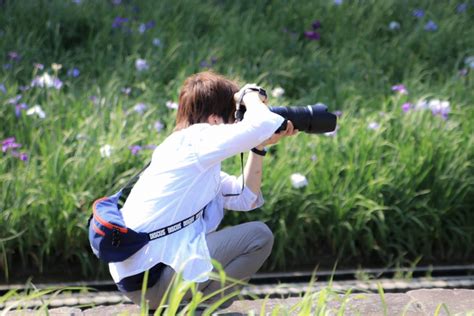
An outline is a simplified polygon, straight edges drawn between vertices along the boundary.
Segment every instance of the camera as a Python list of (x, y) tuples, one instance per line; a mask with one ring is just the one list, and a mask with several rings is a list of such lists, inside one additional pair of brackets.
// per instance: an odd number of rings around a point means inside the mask
[[(320, 103), (306, 106), (291, 106), (287, 107), (283, 106), (269, 106), (269, 110), (281, 116), (286, 119), (276, 131), (277, 133), (286, 129), (288, 119), (293, 123), (294, 128), (306, 133), (315, 134), (331, 132), (335, 130), (337, 121), (337, 116), (330, 112), (329, 113), (326, 105)], [(245, 106), (242, 104), (243, 94), (240, 101), (240, 105), (235, 115), (238, 120), (242, 119), (245, 112)], [(248, 88), (249, 90), (258, 91), (262, 99), (266, 99), (267, 95), (265, 90), (261, 88)]]

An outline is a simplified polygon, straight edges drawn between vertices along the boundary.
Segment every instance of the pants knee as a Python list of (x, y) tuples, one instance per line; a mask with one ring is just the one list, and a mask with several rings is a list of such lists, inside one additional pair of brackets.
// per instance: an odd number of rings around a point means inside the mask
[(254, 234), (255, 240), (258, 245), (258, 247), (268, 251), (268, 255), (269, 255), (273, 246), (274, 241), (274, 237), (272, 232), (268, 226), (265, 223), (256, 221), (257, 222), (251, 222), (252, 226), (252, 230)]

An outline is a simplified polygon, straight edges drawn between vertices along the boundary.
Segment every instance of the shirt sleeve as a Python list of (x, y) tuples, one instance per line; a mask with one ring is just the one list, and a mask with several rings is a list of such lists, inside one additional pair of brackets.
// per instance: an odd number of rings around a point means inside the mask
[(280, 127), (284, 120), (283, 117), (270, 111), (268, 108), (262, 105), (249, 108), (246, 112), (242, 121), (234, 124), (220, 124), (216, 125), (202, 124), (199, 131), (197, 131), (196, 147), (198, 160), (202, 168), (206, 168), (238, 153), (245, 152), (258, 145), (268, 138)]
[(242, 176), (236, 178), (235, 176), (231, 176), (224, 172), (221, 172), (221, 191), (220, 189), (222, 195), (231, 194), (240, 194), (236, 196), (224, 196), (224, 208), (229, 210), (240, 211), (249, 211), (260, 207), (264, 204), (264, 200), (261, 191), (257, 194), (253, 192), (245, 185), (242, 192)]

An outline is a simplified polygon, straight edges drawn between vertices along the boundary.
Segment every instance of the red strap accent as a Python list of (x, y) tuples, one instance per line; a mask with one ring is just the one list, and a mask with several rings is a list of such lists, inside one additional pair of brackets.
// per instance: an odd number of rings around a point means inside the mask
[(104, 200), (108, 199), (108, 197), (104, 197), (97, 200), (93, 203), (93, 217), (101, 224), (106, 227), (110, 229), (116, 229), (122, 233), (127, 233), (128, 231), (129, 230), (125, 227), (120, 226), (112, 224), (109, 222), (101, 218), (98, 213), (96, 209), (97, 204)]
[(102, 236), (105, 236), (105, 232), (98, 228), (95, 224), (96, 223), (92, 223), (94, 231), (98, 234)]

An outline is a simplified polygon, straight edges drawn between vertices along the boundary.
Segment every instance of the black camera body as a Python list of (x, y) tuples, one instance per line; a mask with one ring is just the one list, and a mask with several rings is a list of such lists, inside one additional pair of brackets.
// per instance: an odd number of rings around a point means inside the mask
[[(300, 131), (312, 134), (317, 134), (331, 132), (336, 129), (337, 119), (336, 115), (328, 111), (327, 106), (318, 102), (317, 104), (305, 106), (291, 106), (287, 107), (283, 106), (270, 106), (269, 110), (285, 118), (285, 120), (279, 128), (274, 132), (277, 133), (287, 129), (287, 121), (290, 120), (293, 124), (294, 128)], [(246, 110), (245, 106), (242, 102), (243, 97), (248, 90), (255, 91), (259, 93), (261, 97), (265, 100), (267, 97), (266, 91), (259, 87), (251, 87), (246, 89), (239, 100), (238, 108), (235, 114), (236, 120), (241, 121)]]

